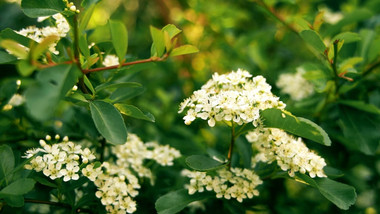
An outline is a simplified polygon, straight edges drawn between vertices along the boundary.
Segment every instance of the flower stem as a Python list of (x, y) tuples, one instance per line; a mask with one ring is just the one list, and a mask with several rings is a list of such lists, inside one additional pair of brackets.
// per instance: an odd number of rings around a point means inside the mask
[(235, 141), (236, 135), (235, 136), (235, 131), (234, 122), (232, 122), (231, 131), (231, 138), (230, 145), (227, 158), (228, 158), (228, 169), (232, 168), (231, 167), (231, 164), (233, 149)]

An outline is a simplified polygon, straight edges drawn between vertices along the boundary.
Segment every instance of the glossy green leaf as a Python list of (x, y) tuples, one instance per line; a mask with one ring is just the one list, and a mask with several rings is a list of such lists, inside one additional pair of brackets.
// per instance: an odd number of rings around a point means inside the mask
[(341, 63), (339, 65), (338, 69), (339, 73), (347, 72), (356, 73), (357, 73), (355, 69), (354, 70), (355, 65), (363, 61), (363, 58), (359, 57), (353, 57), (345, 60)]
[(188, 45), (184, 45), (173, 49), (170, 54), (170, 56), (176, 56), (190, 54), (199, 52), (198, 48), (194, 47), (196, 46)]
[(74, 85), (77, 81), (78, 77), (81, 73), (77, 67), (65, 64), (52, 67), (39, 71), (36, 77), (37, 80), (36, 83), (28, 88), (25, 93), (26, 101), (26, 105), (29, 111), (32, 116), (39, 120), (45, 120), (50, 118), (55, 111), (59, 102)]
[(162, 28), (162, 31), (166, 31), (169, 35), (170, 39), (174, 38), (177, 35), (183, 31), (179, 29), (174, 25), (173, 24), (169, 24)]
[(128, 43), (128, 35), (127, 30), (123, 22), (111, 20), (109, 20), (108, 24), (109, 26), (111, 35), (112, 43), (120, 62), (124, 59), (125, 54), (127, 53)]
[(304, 118), (296, 117), (288, 112), (277, 109), (271, 108), (273, 109), (266, 109), (260, 112), (261, 117), (263, 121), (264, 126), (270, 128), (279, 128), (284, 130), (290, 133), (313, 141), (319, 143), (323, 145), (329, 146), (331, 145), (331, 141), (327, 134), (323, 129), (313, 122), (309, 120)]
[(81, 4), (81, 6), (87, 8), (91, 6), (93, 6), (100, 1), (102, 0), (83, 0)]
[(105, 42), (111, 42), (111, 38), (110, 27), (106, 25), (101, 25), (103, 26), (97, 26), (93, 31), (90, 35), (89, 33), (88, 42), (91, 43), (95, 43), (97, 44)]
[(340, 170), (329, 166), (325, 166), (323, 169), (326, 175), (330, 178), (338, 178), (344, 176), (344, 173)]
[(344, 42), (345, 44), (355, 42), (361, 40), (361, 36), (357, 33), (351, 32), (345, 32), (341, 33), (335, 36), (332, 40), (332, 41), (339, 40), (344, 40)]
[(11, 63), (15, 62), (17, 59), (17, 58), (4, 51), (0, 51), (0, 64), (4, 64)]
[(4, 179), (5, 183), (7, 184), (11, 181), (12, 177), (10, 174), (13, 170), (15, 165), (15, 160), (12, 149), (9, 146), (5, 144), (0, 146), (0, 181)]
[(125, 124), (123, 119), (120, 113), (112, 104), (102, 101), (94, 101), (90, 103), (90, 109), (93, 120), (97, 129), (108, 142), (112, 144), (117, 145), (124, 144), (127, 139), (127, 132)]
[(312, 30), (305, 30), (301, 32), (300, 31), (300, 35), (304, 41), (312, 47), (317, 51), (322, 54), (323, 54), (326, 48), (326, 47), (321, 38), (319, 34), (316, 32)]
[(373, 155), (376, 151), (379, 146), (380, 142), (380, 116), (371, 112), (371, 114), (344, 106), (343, 105), (340, 111), (339, 121), (339, 125), (343, 131), (343, 135), (346, 140), (342, 141), (348, 148), (360, 151), (368, 155)]
[(357, 197), (356, 192), (354, 187), (335, 181), (328, 178), (315, 178), (313, 179), (308, 176), (304, 174), (298, 174), (297, 175), (297, 177), (301, 179), (310, 185), (319, 190), (321, 194), (341, 209), (346, 210), (348, 210), (350, 206), (354, 204), (356, 200)]
[(211, 197), (214, 195), (211, 193), (206, 192), (204, 193), (196, 193), (192, 195), (189, 195), (187, 189), (181, 189), (176, 191), (170, 192), (162, 196), (156, 201), (155, 206), (156, 210), (158, 214), (172, 214), (177, 213), (183, 209), (189, 204), (192, 202), (206, 199)]
[(65, 5), (63, 1), (59, 0), (37, 0), (39, 1), (33, 0), (22, 0), (21, 5), (22, 8), (25, 14), (30, 17), (35, 18), (43, 16), (50, 16), (63, 11), (65, 7)]
[(221, 162), (204, 155), (193, 155), (186, 158), (186, 164), (191, 168), (198, 171), (209, 171), (214, 170), (222, 166), (226, 165), (227, 162)]
[(352, 107), (357, 109), (363, 111), (374, 114), (376, 114), (380, 115), (380, 109), (374, 105), (372, 104), (368, 104), (362, 101), (354, 100), (339, 100), (338, 103)]
[(17, 70), (21, 76), (30, 76), (36, 69), (36, 67), (30, 64), (31, 63), (27, 60), (21, 60), (17, 62), (16, 66)]
[(133, 117), (139, 119), (146, 120), (151, 122), (155, 122), (155, 119), (153, 115), (149, 113), (145, 113), (135, 106), (126, 104), (114, 104), (114, 105), (120, 112), (121, 113), (127, 116)]
[(165, 42), (164, 35), (161, 30), (158, 29), (152, 26), (150, 26), (150, 31), (153, 42), (152, 47), (152, 56), (154, 56), (161, 57), (163, 54), (165, 50)]

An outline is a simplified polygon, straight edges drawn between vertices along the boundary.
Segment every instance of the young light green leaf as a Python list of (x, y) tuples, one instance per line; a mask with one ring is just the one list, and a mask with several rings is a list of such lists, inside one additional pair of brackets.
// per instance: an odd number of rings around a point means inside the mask
[(112, 43), (120, 62), (124, 60), (124, 57), (127, 52), (128, 44), (128, 35), (127, 30), (125, 26), (122, 22), (119, 21), (109, 20), (108, 24), (109, 26), (111, 35)]
[(139, 119), (146, 120), (151, 122), (155, 122), (155, 119), (153, 115), (149, 113), (145, 113), (135, 106), (126, 104), (114, 104), (114, 105), (120, 112), (121, 113), (127, 116), (133, 117)]
[(45, 37), (42, 41), (32, 48), (31, 48), (30, 52), (32, 60), (36, 60), (49, 49), (50, 45), (54, 43), (59, 40), (59, 36), (55, 35), (52, 35)]
[(313, 179), (308, 176), (307, 175), (298, 173), (297, 176), (299, 178), (310, 185), (319, 190), (321, 194), (341, 209), (346, 210), (348, 210), (350, 206), (354, 204), (356, 200), (357, 197), (356, 192), (354, 187), (335, 181), (328, 178), (315, 178)]
[(332, 41), (339, 40), (344, 40), (345, 44), (355, 42), (361, 40), (361, 36), (357, 33), (351, 32), (344, 32), (342, 33), (341, 33), (335, 36), (332, 40)]
[(186, 206), (192, 202), (206, 199), (213, 196), (213, 194), (207, 192), (205, 193), (196, 193), (192, 195), (189, 195), (187, 189), (181, 189), (176, 191), (167, 193), (167, 194), (162, 196), (156, 201), (155, 206), (156, 210), (158, 214), (174, 214), (180, 211), (186, 207)]
[(0, 51), (0, 64), (6, 64), (15, 62), (17, 59), (17, 58), (11, 55), (4, 51)]
[(12, 149), (7, 145), (5, 144), (0, 146), (0, 181), (4, 179), (5, 183), (7, 184), (11, 181), (12, 177), (10, 174), (14, 168), (15, 164), (15, 160)]
[(151, 37), (152, 37), (153, 42), (152, 47), (152, 51), (151, 55), (154, 56), (161, 57), (163, 54), (165, 50), (165, 41), (163, 32), (156, 28), (152, 26), (150, 26)]
[(325, 44), (323, 42), (319, 34), (316, 32), (312, 30), (305, 30), (301, 32), (300, 31), (300, 35), (303, 40), (312, 47), (320, 53), (323, 54), (326, 48)]
[(177, 35), (183, 31), (179, 29), (174, 25), (173, 24), (169, 24), (162, 28), (162, 31), (166, 31), (169, 35), (170, 39), (172, 39)]
[(199, 52), (199, 51), (195, 46), (189, 45), (184, 45), (173, 49), (170, 54), (170, 56), (176, 56), (190, 54)]
[(209, 171), (214, 170), (218, 168), (227, 164), (227, 162), (221, 162), (204, 155), (193, 155), (186, 158), (186, 164), (191, 168), (198, 171)]
[(17, 42), (9, 39), (5, 39), (0, 41), (0, 47), (1, 47), (8, 50), (11, 54), (21, 59), (26, 59), (28, 56), (28, 52), (26, 48), (22, 46)]
[(347, 72), (351, 72), (356, 71), (354, 68), (355, 65), (363, 61), (363, 58), (359, 57), (353, 57), (345, 60), (341, 63), (339, 65), (339, 69), (338, 67), (339, 73)]
[(36, 79), (37, 79), (36, 83), (28, 88), (25, 93), (26, 101), (26, 106), (30, 113), (33, 117), (39, 120), (45, 120), (50, 118), (55, 111), (59, 102), (74, 85), (77, 81), (79, 76), (81, 73), (79, 69), (75, 66), (63, 64), (45, 69), (38, 72)]
[(21, 76), (30, 76), (32, 74), (35, 69), (36, 71), (36, 67), (30, 64), (29, 60), (21, 60), (17, 62), (16, 67)]
[[(81, 17), (80, 18), (79, 31), (82, 32), (86, 29), (91, 18), (95, 8), (95, 4), (90, 5), (85, 11), (80, 13)], [(83, 5), (85, 1), (82, 1), (82, 5)], [(88, 5), (84, 6), (82, 7), (88, 7), (86, 6)]]
[(359, 110), (374, 114), (376, 114), (380, 115), (380, 109), (376, 107), (376, 106), (372, 104), (368, 104), (362, 101), (354, 100), (339, 100), (338, 103), (355, 108)]
[(85, 84), (90, 90), (93, 96), (94, 94), (95, 96), (95, 90), (92, 84), (89, 79), (88, 79), (86, 75), (83, 75), (83, 79)]
[(21, 7), (26, 15), (32, 18), (37, 18), (43, 16), (50, 16), (60, 12), (64, 11), (65, 5), (63, 1), (59, 0), (37, 0), (39, 1), (33, 0), (22, 0), (21, 5)]
[(87, 38), (86, 34), (84, 34), (79, 37), (79, 48), (84, 57), (86, 58), (90, 57), (90, 51), (88, 47)]
[(273, 109), (266, 109), (260, 112), (260, 115), (263, 119), (263, 123), (265, 127), (278, 128), (282, 129), (292, 134), (302, 137), (327, 146), (331, 146), (331, 141), (326, 132), (320, 127), (316, 124), (309, 120), (304, 118), (296, 117), (288, 112), (277, 109), (271, 108)]
[(112, 104), (102, 101), (94, 101), (90, 103), (90, 109), (93, 120), (97, 129), (108, 142), (112, 144), (117, 145), (124, 144), (127, 139), (127, 130), (122, 117), (120, 113)]

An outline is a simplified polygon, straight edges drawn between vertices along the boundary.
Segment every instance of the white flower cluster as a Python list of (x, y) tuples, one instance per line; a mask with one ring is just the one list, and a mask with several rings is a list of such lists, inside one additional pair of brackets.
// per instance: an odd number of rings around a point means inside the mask
[[(51, 17), (55, 20), (55, 22), (56, 26), (49, 26), (41, 28), (37, 28), (36, 26), (30, 26), (19, 31), (17, 31), (17, 33), (29, 38), (39, 43), (45, 39), (46, 37), (54, 35), (59, 37), (62, 38), (66, 36), (70, 29), (70, 27), (67, 21), (64, 17), (64, 16), (59, 13), (56, 14)], [(56, 47), (56, 43), (53, 43), (49, 48), (50, 51), (55, 54), (59, 54), (55, 47)], [(49, 17), (39, 17), (38, 21), (41, 21)]]
[(289, 175), (293, 177), (295, 172), (299, 172), (304, 174), (307, 172), (313, 179), (315, 176), (322, 177), (326, 177), (323, 169), (326, 164), (324, 159), (308, 149), (301, 138), (296, 138), (288, 134), (284, 130), (273, 128), (257, 128), (253, 131), (249, 132), (246, 136), (247, 140), (252, 143), (253, 149), (259, 152), (252, 160), (253, 167), (258, 161), (271, 163), (276, 161), (282, 170), (287, 171)]
[(255, 188), (259, 185), (262, 184), (262, 180), (252, 171), (247, 169), (233, 168), (229, 169), (224, 168), (216, 171), (216, 175), (208, 175), (206, 172), (192, 171), (186, 169), (182, 171), (183, 175), (190, 178), (190, 184), (186, 186), (190, 195), (191, 195), (197, 192), (202, 192), (206, 189), (208, 191), (214, 191), (217, 198), (222, 198), (229, 199), (234, 198), (240, 202), (247, 198), (251, 199), (254, 196), (259, 196), (259, 191)]
[(189, 125), (193, 121), (198, 117), (208, 121), (209, 126), (213, 127), (217, 121), (232, 121), (240, 125), (244, 123), (249, 123), (251, 122), (256, 126), (260, 123), (259, 110), (270, 108), (277, 108), (281, 109), (285, 108), (285, 104), (280, 101), (278, 97), (274, 96), (271, 92), (271, 86), (266, 83), (266, 79), (262, 76), (256, 76), (251, 79), (252, 75), (248, 72), (244, 70), (238, 69), (236, 72), (234, 71), (227, 74), (218, 75), (216, 72), (209, 81), (199, 90), (195, 91), (191, 97), (186, 99), (181, 103), (179, 113), (188, 108), (187, 112), (184, 118), (185, 124)]
[(304, 68), (298, 67), (296, 73), (289, 73), (281, 74), (279, 77), (278, 81), (276, 82), (276, 86), (281, 89), (281, 92), (285, 94), (289, 94), (291, 99), (297, 101), (301, 100), (313, 94), (314, 92), (314, 87), (312, 83), (311, 83), (302, 76), (305, 72)]
[(83, 173), (93, 181), (98, 188), (96, 196), (101, 199), (101, 203), (106, 206), (106, 210), (111, 213), (132, 213), (136, 211), (136, 203), (132, 198), (138, 195), (140, 187), (138, 177), (146, 177), (153, 180), (153, 176), (151, 171), (143, 165), (145, 160), (154, 160), (162, 166), (173, 165), (173, 160), (179, 157), (180, 155), (179, 151), (167, 146), (162, 146), (153, 142), (144, 144), (137, 135), (130, 133), (129, 132), (127, 141), (125, 144), (116, 146), (112, 148), (112, 153), (116, 155), (117, 159), (115, 164), (107, 162), (102, 163), (103, 173), (99, 174), (99, 168), (95, 168), (91, 165), (88, 165)]
[(119, 65), (119, 60), (117, 56), (115, 55), (106, 55), (104, 58), (103, 62), (102, 64), (107, 67), (117, 65)]
[[(62, 177), (65, 182), (72, 180), (79, 180), (80, 163), (87, 163), (90, 161), (95, 159), (95, 156), (88, 148), (82, 149), (81, 146), (69, 141), (66, 136), (61, 143), (51, 144), (53, 145), (47, 144), (45, 140), (40, 140), (40, 144), (42, 148), (32, 149), (26, 152), (25, 158), (32, 158), (30, 162), (25, 165), (25, 169), (34, 170), (38, 172), (42, 171), (45, 176), (49, 177), (54, 180)], [(51, 138), (47, 136), (47, 140), (50, 140)], [(40, 152), (43, 155), (39, 155)]]

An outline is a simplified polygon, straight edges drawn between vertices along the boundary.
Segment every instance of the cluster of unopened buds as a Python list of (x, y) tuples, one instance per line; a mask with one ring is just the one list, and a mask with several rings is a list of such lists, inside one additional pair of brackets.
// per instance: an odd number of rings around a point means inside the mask
[(76, 8), (76, 7), (73, 2), (69, 2), (68, 0), (63, 0), (64, 3), (66, 3), (66, 7), (65, 10), (68, 10), (76, 13), (80, 13), (80, 10)]

